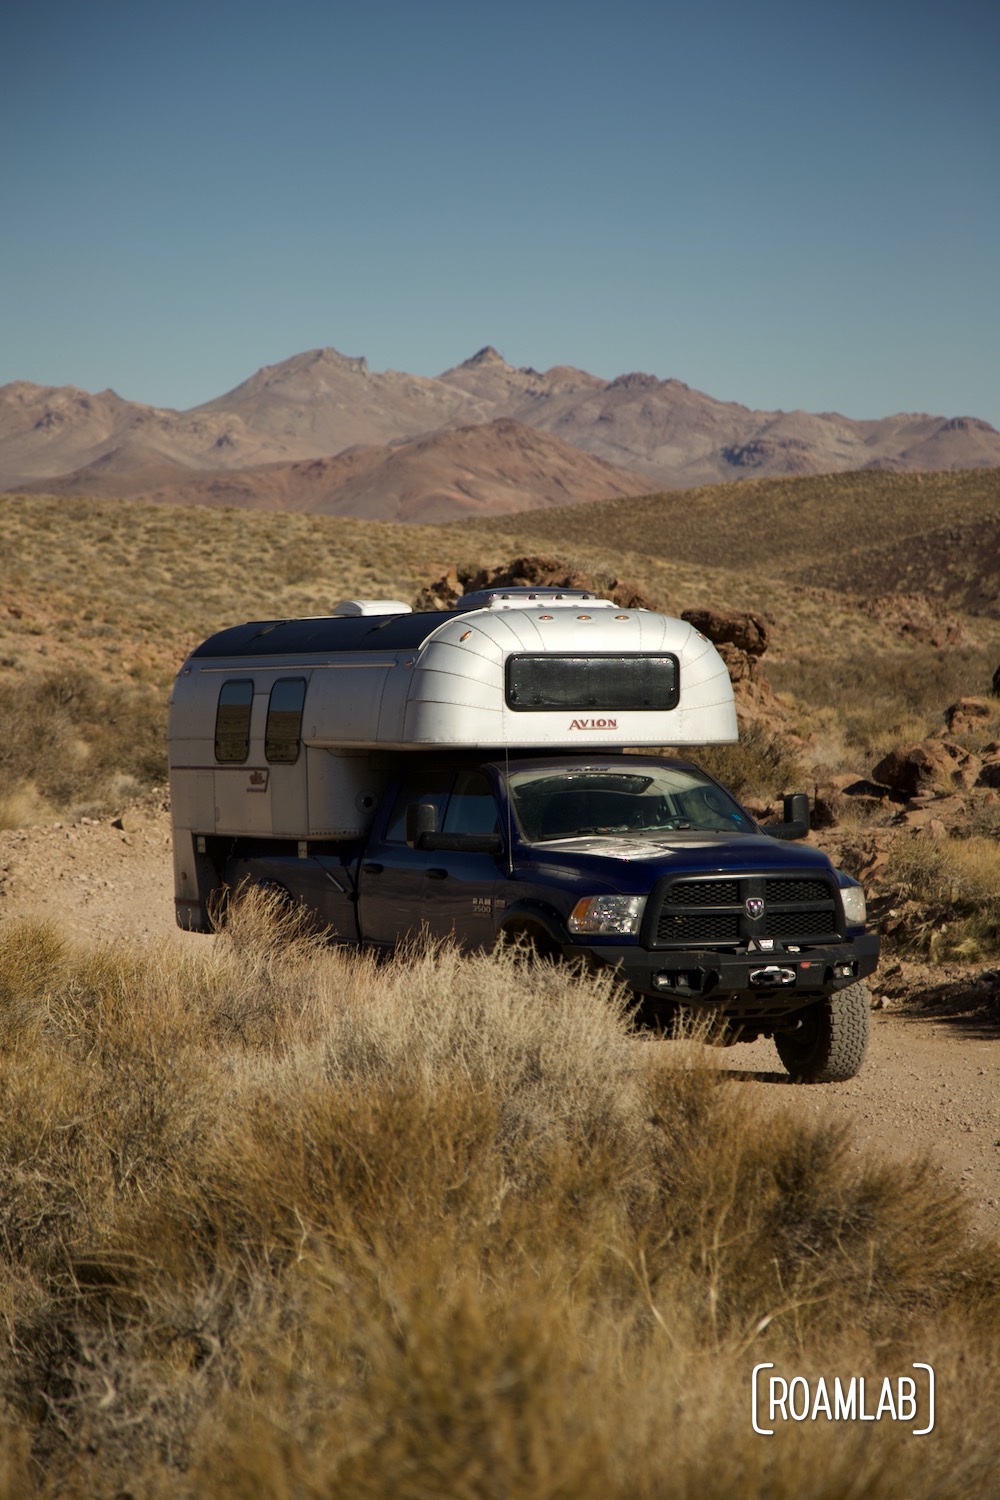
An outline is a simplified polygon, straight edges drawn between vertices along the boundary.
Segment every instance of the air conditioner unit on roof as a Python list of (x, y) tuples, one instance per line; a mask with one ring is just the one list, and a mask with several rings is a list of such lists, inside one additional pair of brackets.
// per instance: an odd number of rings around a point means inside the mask
[(350, 599), (341, 601), (332, 608), (331, 617), (355, 617), (379, 615), (395, 615), (412, 613), (411, 606), (401, 601), (380, 599)]

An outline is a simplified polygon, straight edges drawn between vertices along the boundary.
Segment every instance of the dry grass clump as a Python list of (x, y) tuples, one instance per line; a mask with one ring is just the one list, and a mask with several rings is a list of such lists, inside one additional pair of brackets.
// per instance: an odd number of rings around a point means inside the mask
[[(636, 1039), (609, 980), (528, 962), (516, 952), (461, 958), (450, 948), (415, 951), (384, 966), (331, 949), (265, 900), (242, 905), (220, 937), (196, 950), (72, 951), (44, 928), (5, 928), (0, 946), (0, 1307), (0, 1422), (5, 1427), (0, 1494), (23, 1496), (595, 1496), (876, 1496), (987, 1495), (997, 1459), (991, 1387), (1000, 1330), (1000, 1256), (967, 1240), (961, 1206), (926, 1167), (854, 1163), (842, 1132), (751, 1115), (701, 1050)], [(750, 1372), (756, 1361), (787, 1359), (802, 1373), (893, 1375), (926, 1358), (941, 1371), (937, 1435), (918, 1443), (904, 1427), (804, 1424), (766, 1441), (750, 1431)]]
[[(796, 651), (787, 661), (773, 664), (766, 658), (768, 675), (777, 689), (790, 695), (802, 727), (830, 746), (831, 769), (861, 765), (869, 769), (895, 746), (920, 741), (941, 728), (944, 708), (964, 696), (979, 696), (989, 692), (996, 650), (970, 645), (939, 650), (923, 645), (877, 646), (870, 640), (833, 654), (829, 647), (821, 652)], [(966, 736), (968, 749), (980, 748), (988, 739), (990, 724), (983, 722), (977, 735)]]
[(23, 826), (25, 820), (67, 813), (82, 815), (102, 811), (144, 788), (166, 779), (166, 705), (161, 695), (151, 688), (110, 677), (102, 678), (87, 670), (66, 668), (16, 682), (0, 682), (0, 720), (5, 728), (0, 740), (0, 773), (4, 789), (0, 797), (0, 828)]
[(916, 956), (929, 956), (934, 963), (956, 958), (971, 963), (982, 962), (1000, 955), (1000, 848), (995, 837), (974, 836), (966, 838), (944, 837), (935, 839), (916, 837), (897, 839), (892, 846), (884, 877), (893, 904), (916, 903), (922, 917), (918, 924), (907, 924), (908, 946), (902, 950)]
[(740, 726), (740, 739), (734, 744), (701, 747), (696, 753), (697, 762), (715, 776), (739, 798), (768, 802), (784, 793), (800, 789), (803, 773), (798, 750), (786, 735), (771, 730), (759, 721), (751, 720)]

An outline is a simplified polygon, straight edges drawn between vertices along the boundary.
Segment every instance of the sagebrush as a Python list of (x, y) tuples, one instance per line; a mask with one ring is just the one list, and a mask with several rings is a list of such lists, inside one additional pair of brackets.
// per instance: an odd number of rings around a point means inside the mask
[[(779, 1113), (756, 1117), (704, 1048), (638, 1037), (610, 977), (583, 976), (512, 952), (463, 958), (450, 948), (414, 950), (385, 965), (333, 949), (257, 897), (203, 946), (74, 951), (48, 927), (0, 927), (0, 1211), (6, 1495), (15, 1496), (567, 1496), (987, 1496), (1000, 1456), (993, 1418), (1000, 1329), (1000, 1251), (969, 1239), (962, 1205), (927, 1165), (858, 1161), (844, 1132)], [(940, 1370), (938, 1435), (923, 1445), (902, 1429), (806, 1425), (768, 1443), (749, 1429), (749, 1372), (756, 1361), (783, 1356), (811, 1369), (872, 1374), (927, 1359)]]

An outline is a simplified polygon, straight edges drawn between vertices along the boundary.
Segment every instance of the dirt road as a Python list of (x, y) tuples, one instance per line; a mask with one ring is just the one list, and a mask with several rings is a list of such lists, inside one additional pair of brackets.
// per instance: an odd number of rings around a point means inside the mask
[[(762, 1108), (788, 1102), (811, 1118), (830, 1117), (853, 1125), (855, 1150), (896, 1154), (931, 1153), (944, 1177), (959, 1188), (968, 1201), (977, 1230), (1000, 1237), (1000, 1094), (997, 1071), (1000, 1028), (988, 1019), (960, 1015), (930, 1018), (897, 1003), (892, 1009), (875, 1011), (870, 1052), (860, 1077), (842, 1084), (798, 1089), (790, 1085), (769, 1042), (738, 1046), (720, 1055), (720, 1067), (755, 1090)], [(51, 920), (74, 939), (88, 943), (107, 940), (139, 943), (162, 939), (180, 945), (199, 945), (211, 940), (179, 932), (174, 922), (168, 815), (161, 795), (124, 814), (120, 827), (96, 820), (0, 833), (0, 923), (22, 918)]]

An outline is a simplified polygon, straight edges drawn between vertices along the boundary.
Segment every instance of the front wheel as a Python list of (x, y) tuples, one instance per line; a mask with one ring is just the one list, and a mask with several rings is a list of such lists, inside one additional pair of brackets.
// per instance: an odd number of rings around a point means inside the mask
[(775, 1033), (775, 1044), (780, 1060), (795, 1081), (805, 1083), (845, 1082), (859, 1072), (866, 1053), (870, 1030), (871, 1001), (867, 985), (859, 981), (799, 1012), (797, 1028)]

